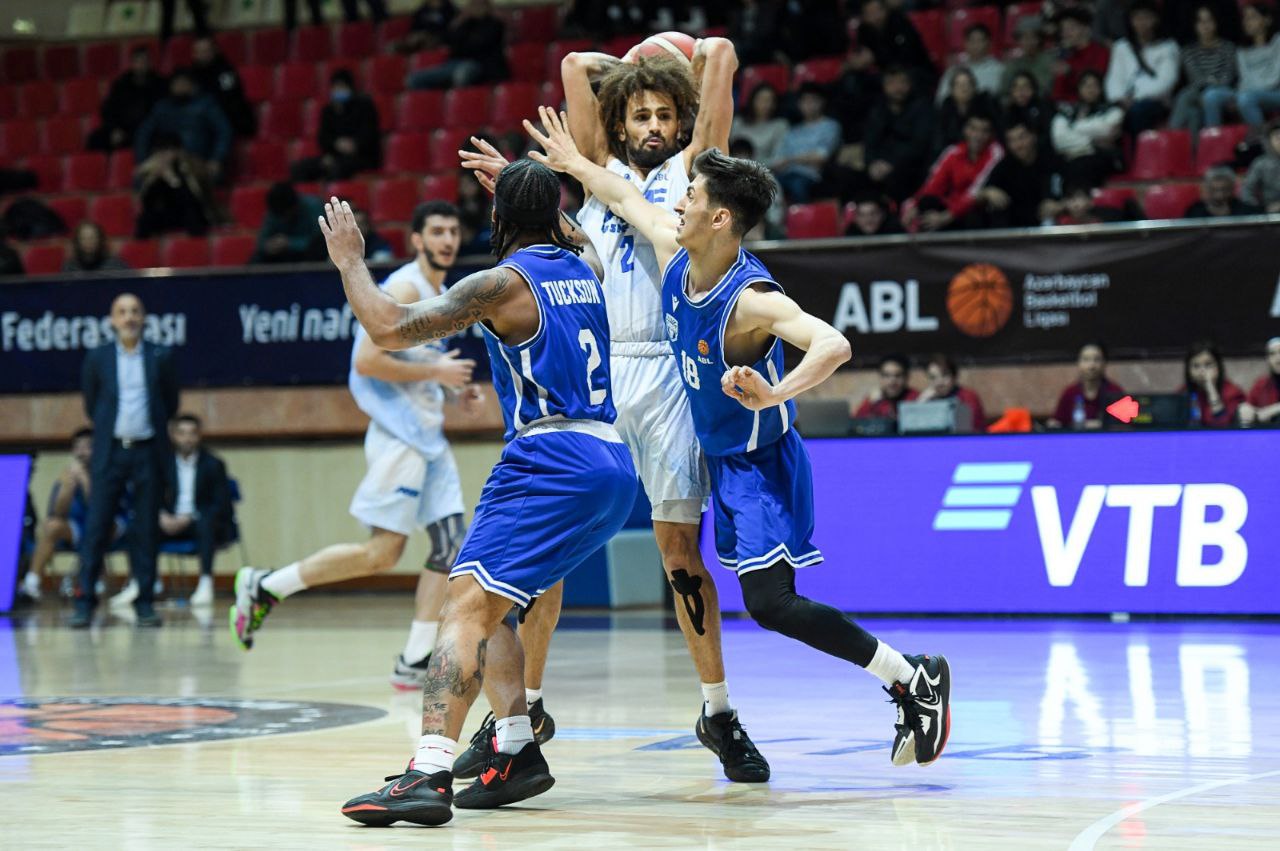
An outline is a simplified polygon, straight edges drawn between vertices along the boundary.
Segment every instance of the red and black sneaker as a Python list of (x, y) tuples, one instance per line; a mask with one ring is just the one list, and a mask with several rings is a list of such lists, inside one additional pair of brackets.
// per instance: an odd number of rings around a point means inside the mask
[(454, 803), (459, 809), (490, 809), (524, 800), (548, 791), (556, 783), (535, 740), (527, 744), (517, 753), (513, 755), (496, 752), (496, 747), (489, 753), (487, 766), (471, 785), (457, 793)]
[(367, 826), (386, 827), (400, 820), (430, 826), (443, 825), (452, 819), (452, 772), (443, 771), (430, 775), (413, 769), (412, 762), (404, 774), (386, 777), (388, 783), (379, 790), (355, 797), (342, 806), (342, 813), (349, 818)]

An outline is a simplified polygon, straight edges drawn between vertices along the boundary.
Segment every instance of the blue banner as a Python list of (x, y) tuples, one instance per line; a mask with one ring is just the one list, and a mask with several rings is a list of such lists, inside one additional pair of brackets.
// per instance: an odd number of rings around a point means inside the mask
[(25, 506), (27, 497), (28, 479), (31, 469), (31, 458), (26, 455), (0, 455), (0, 613), (12, 608), (16, 587)]

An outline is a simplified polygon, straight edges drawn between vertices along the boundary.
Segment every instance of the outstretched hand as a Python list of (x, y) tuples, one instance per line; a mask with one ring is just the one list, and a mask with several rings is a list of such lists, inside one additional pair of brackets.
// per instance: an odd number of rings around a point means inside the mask
[(583, 157), (568, 129), (567, 114), (542, 106), (538, 109), (543, 128), (542, 132), (526, 118), (523, 123), (526, 130), (534, 141), (543, 148), (544, 152), (530, 151), (528, 157), (558, 172), (569, 172), (575, 162)]
[(475, 151), (458, 150), (462, 167), (471, 169), (476, 179), (489, 193), (493, 194), (497, 175), (510, 161), (490, 143), (473, 135), (469, 140), (479, 150)]
[(774, 387), (759, 373), (750, 367), (742, 366), (734, 366), (725, 371), (721, 381), (722, 391), (728, 396), (736, 400), (749, 410), (757, 411), (776, 406), (780, 402), (775, 398)]
[(329, 255), (335, 266), (342, 270), (358, 263), (363, 263), (365, 242), (349, 203), (332, 196), (325, 204), (325, 215), (318, 218), (320, 227), (325, 239)]

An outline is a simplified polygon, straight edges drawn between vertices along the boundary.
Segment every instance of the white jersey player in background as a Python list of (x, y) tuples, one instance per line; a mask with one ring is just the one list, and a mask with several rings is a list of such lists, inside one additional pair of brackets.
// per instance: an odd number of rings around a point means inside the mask
[[(253, 646), (253, 637), (274, 604), (303, 589), (390, 571), (398, 563), (410, 535), (417, 529), (427, 530), (432, 547), (418, 583), (414, 618), (406, 644), (395, 665), (391, 683), (402, 689), (420, 688), (434, 645), (448, 574), (465, 532), (464, 507), (457, 467), (443, 432), (445, 391), (462, 391), (468, 406), (479, 401), (479, 387), (469, 384), (475, 361), (461, 358), (441, 341), (394, 353), (377, 348), (360, 328), (353, 347), (349, 384), (355, 402), (371, 418), (365, 440), (367, 471), (352, 500), (349, 512), (372, 531), (367, 542), (332, 545), (300, 561), (274, 571), (245, 567), (236, 576), (236, 602), (230, 613), (232, 631), (245, 650)], [(420, 205), (414, 213), (412, 240), (416, 258), (391, 274), (381, 287), (400, 303), (413, 303), (442, 294), (447, 273), (456, 260), (461, 242), (459, 212), (452, 204), (436, 201)]]

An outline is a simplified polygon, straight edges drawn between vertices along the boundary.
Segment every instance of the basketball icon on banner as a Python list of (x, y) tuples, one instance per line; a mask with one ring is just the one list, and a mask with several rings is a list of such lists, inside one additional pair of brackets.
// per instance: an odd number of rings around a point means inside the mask
[(1006, 324), (1012, 312), (1013, 300), (1012, 288), (1005, 274), (996, 266), (989, 264), (972, 264), (963, 268), (950, 282), (947, 294), (947, 311), (955, 326), (968, 336), (983, 338), (992, 336)]

